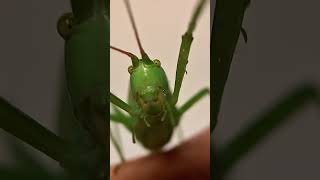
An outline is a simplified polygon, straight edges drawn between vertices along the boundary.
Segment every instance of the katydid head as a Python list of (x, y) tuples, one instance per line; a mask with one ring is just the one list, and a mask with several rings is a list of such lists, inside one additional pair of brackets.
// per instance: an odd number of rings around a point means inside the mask
[[(168, 89), (168, 83), (165, 72), (161, 66), (160, 60), (156, 59), (152, 60), (143, 49), (133, 15), (129, 2), (129, 0), (124, 0), (129, 16), (130, 20), (140, 52), (142, 58), (139, 58), (135, 55), (131, 53), (112, 46), (110, 48), (117, 51), (130, 57), (132, 61), (132, 65), (128, 67), (128, 71), (130, 74), (130, 80), (131, 90), (135, 98), (137, 104), (142, 112), (143, 118), (146, 122), (146, 117), (151, 116), (159, 116), (163, 117), (166, 113), (165, 106), (166, 96)], [(157, 118), (161, 120), (165, 118), (163, 118)]]
[(166, 75), (164, 70), (162, 69), (160, 61), (156, 59), (157, 60), (144, 59), (140, 59), (138, 66), (129, 68), (130, 74), (130, 82), (131, 90), (139, 107), (144, 115), (150, 116), (154, 116), (163, 115), (165, 111), (165, 102), (168, 89), (168, 85)]

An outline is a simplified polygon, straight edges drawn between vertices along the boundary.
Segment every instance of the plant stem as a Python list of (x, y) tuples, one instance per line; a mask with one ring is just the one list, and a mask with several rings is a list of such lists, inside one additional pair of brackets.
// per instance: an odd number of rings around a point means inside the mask
[(63, 160), (64, 153), (67, 152), (67, 145), (65, 141), (41, 125), (33, 119), (10, 104), (7, 101), (0, 97), (0, 128), (1, 128), (40, 151), (57, 161), (60, 162)]

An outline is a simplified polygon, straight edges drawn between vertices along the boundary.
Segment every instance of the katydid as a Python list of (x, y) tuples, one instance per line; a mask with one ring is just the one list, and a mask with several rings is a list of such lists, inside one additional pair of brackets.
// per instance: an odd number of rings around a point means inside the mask
[[(91, 168), (98, 170), (101, 174), (106, 172), (106, 163), (108, 159), (109, 146), (107, 141), (108, 133), (106, 117), (107, 115), (107, 91), (109, 83), (107, 74), (108, 70), (108, 61), (109, 53), (106, 49), (109, 39), (109, 22), (108, 17), (109, 5), (106, 0), (95, 0), (91, 1), (84, 1), (80, 4), (73, 3), (73, 14), (68, 13), (60, 17), (58, 24), (58, 32), (65, 40), (65, 63), (68, 88), (75, 116), (87, 133), (89, 134), (90, 144), (86, 144), (89, 153), (96, 153), (87, 161), (98, 161), (89, 163), (93, 163)], [(83, 142), (83, 137), (81, 141)]]
[[(132, 134), (132, 139), (134, 143), (136, 139), (140, 143), (147, 149), (153, 151), (159, 151), (169, 142), (175, 129), (178, 125), (183, 114), (191, 107), (202, 98), (209, 94), (209, 89), (205, 88), (199, 91), (184, 104), (180, 107), (177, 107), (177, 104), (183, 79), (186, 72), (186, 67), (188, 62), (190, 49), (193, 39), (193, 35), (198, 19), (206, 4), (206, 0), (199, 1), (193, 13), (186, 32), (182, 37), (182, 40), (177, 64), (175, 84), (173, 92), (169, 89), (169, 84), (166, 73), (162, 67), (160, 60), (151, 58), (143, 47), (140, 38), (133, 15), (133, 10), (130, 5), (128, 0), (125, 3), (138, 45), (141, 57), (136, 56), (132, 53), (117, 47), (112, 46), (109, 48), (127, 56), (131, 59), (132, 64), (128, 69), (130, 76), (129, 98), (128, 103), (125, 102), (112, 93), (110, 93), (110, 102), (116, 106), (115, 111), (111, 115), (111, 121), (123, 124)], [(119, 145), (111, 133), (111, 140), (114, 144), (120, 156), (122, 161), (124, 161), (124, 155)], [(129, 116), (121, 112), (119, 108), (127, 112)]]

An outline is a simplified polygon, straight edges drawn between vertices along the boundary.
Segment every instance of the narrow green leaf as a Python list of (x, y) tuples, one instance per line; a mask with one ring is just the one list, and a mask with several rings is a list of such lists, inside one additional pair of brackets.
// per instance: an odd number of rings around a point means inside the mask
[(283, 125), (289, 122), (291, 116), (307, 105), (311, 102), (315, 102), (316, 106), (320, 109), (320, 94), (319, 90), (313, 86), (308, 84), (300, 87), (291, 92), (285, 97), (278, 102), (270, 108), (265, 111), (252, 122), (254, 122), (241, 131), (231, 142), (231, 143), (220, 149), (217, 155), (218, 161), (214, 162), (218, 165), (218, 170), (222, 175), (226, 174), (229, 169), (234, 166), (236, 162), (252, 151), (257, 145), (278, 127)]

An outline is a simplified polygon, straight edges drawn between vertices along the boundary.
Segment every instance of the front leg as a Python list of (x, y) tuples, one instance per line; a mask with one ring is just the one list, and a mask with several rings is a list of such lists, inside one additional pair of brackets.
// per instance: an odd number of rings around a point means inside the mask
[(115, 105), (117, 106), (128, 113), (132, 116), (134, 116), (132, 117), (136, 116), (136, 114), (129, 105), (119, 98), (112, 93), (110, 91), (110, 102)]
[(177, 66), (176, 73), (175, 85), (172, 99), (172, 103), (175, 105), (177, 103), (183, 79), (186, 72), (186, 66), (188, 62), (188, 60), (191, 44), (193, 40), (193, 36), (192, 34), (196, 26), (196, 23), (200, 14), (203, 9), (206, 0), (201, 0), (198, 4), (193, 14), (187, 30), (185, 34), (182, 36), (182, 40), (179, 53)]
[[(110, 102), (127, 112), (131, 115), (131, 117), (138, 119), (139, 113), (135, 111), (126, 103), (116, 96), (110, 92)], [(131, 127), (132, 137), (133, 143), (135, 143), (135, 135), (133, 127), (133, 126), (130, 122), (128, 123), (127, 124), (127, 125), (131, 124), (131, 125), (130, 129)]]

